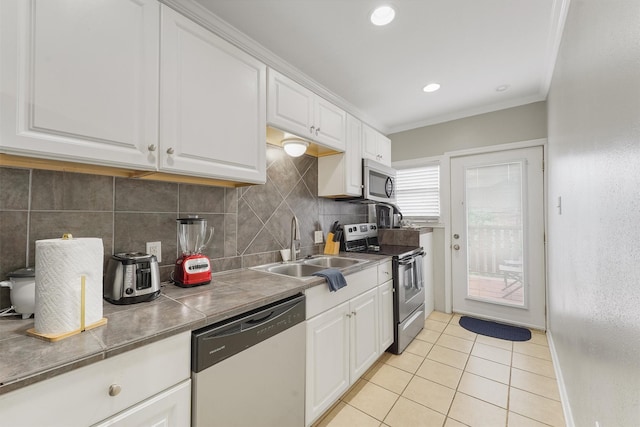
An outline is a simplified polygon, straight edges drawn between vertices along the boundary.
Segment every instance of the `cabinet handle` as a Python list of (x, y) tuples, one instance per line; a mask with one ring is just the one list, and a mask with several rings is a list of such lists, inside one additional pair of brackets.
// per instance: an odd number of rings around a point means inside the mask
[(348, 313), (345, 315), (349, 318), (351, 318), (352, 315), (349, 313)]
[(166, 151), (167, 154), (170, 155), (174, 154), (174, 149), (171, 147), (169, 147)]
[(353, 311), (352, 314), (354, 316), (356, 316), (357, 312), (355, 311)]
[(121, 392), (121, 386), (117, 384), (111, 384), (108, 391), (109, 396), (115, 397), (116, 396)]
[(315, 135), (318, 136), (320, 129), (321, 128), (317, 128), (315, 131)]
[(310, 129), (310, 133), (313, 134), (315, 129), (315, 126), (311, 126)]
[(152, 152), (156, 151), (156, 146), (154, 144), (150, 144), (148, 147), (148, 151)]

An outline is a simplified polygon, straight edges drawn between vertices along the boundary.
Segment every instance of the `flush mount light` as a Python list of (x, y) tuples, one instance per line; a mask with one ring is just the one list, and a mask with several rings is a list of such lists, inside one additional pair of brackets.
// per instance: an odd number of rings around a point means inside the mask
[(390, 6), (380, 6), (373, 11), (370, 16), (370, 19), (373, 24), (377, 26), (383, 26), (389, 24), (394, 19), (395, 15), (395, 10)]
[(286, 138), (282, 140), (282, 145), (285, 151), (289, 156), (294, 157), (299, 157), (303, 155), (306, 151), (309, 144), (308, 142), (296, 137), (289, 137), (291, 138)]
[(430, 83), (423, 88), (423, 91), (428, 93), (433, 92), (434, 92), (440, 89), (440, 84), (436, 83)]
[(509, 89), (510, 86), (505, 84), (503, 85), (497, 86), (495, 90), (498, 92), (503, 92)]

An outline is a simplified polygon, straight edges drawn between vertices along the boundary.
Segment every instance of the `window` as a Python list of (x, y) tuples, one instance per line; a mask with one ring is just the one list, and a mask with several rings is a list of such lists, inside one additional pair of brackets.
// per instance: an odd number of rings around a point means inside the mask
[(397, 203), (399, 208), (405, 217), (429, 219), (439, 219), (440, 215), (439, 170), (440, 168), (439, 163), (431, 163), (424, 166), (401, 169), (397, 169), (396, 182), (396, 193)]

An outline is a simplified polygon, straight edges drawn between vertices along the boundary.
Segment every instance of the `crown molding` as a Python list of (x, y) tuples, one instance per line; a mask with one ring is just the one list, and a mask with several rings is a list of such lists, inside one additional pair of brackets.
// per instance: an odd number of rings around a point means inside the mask
[(228, 42), (249, 54), (279, 72), (344, 110), (358, 119), (386, 135), (390, 130), (379, 121), (361, 111), (344, 99), (317, 82), (279, 56), (274, 53), (214, 14), (196, 1), (192, 0), (160, 0), (160, 2), (171, 8), (212, 32)]

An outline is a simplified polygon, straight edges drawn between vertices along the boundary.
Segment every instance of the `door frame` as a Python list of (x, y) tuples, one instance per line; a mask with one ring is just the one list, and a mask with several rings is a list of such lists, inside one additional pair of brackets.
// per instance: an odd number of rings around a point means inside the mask
[(445, 266), (444, 301), (446, 313), (452, 313), (453, 309), (452, 250), (451, 232), (452, 221), (451, 212), (451, 158), (480, 154), (486, 154), (501, 151), (542, 146), (544, 167), (543, 172), (543, 228), (545, 236), (544, 243), (544, 252), (545, 304), (545, 324), (549, 325), (548, 312), (548, 285), (547, 258), (548, 254), (546, 237), (547, 233), (548, 215), (547, 203), (548, 167), (546, 167), (547, 138), (538, 139), (481, 147), (477, 148), (445, 152), (442, 158), (441, 169), (441, 217), (444, 224), (444, 246), (443, 244)]

